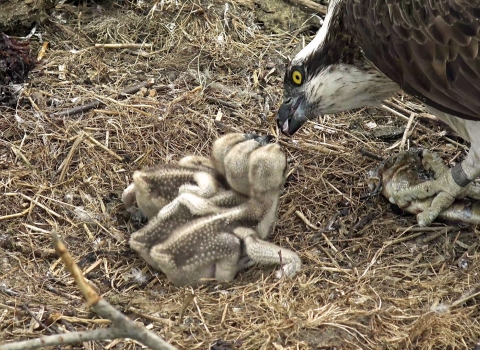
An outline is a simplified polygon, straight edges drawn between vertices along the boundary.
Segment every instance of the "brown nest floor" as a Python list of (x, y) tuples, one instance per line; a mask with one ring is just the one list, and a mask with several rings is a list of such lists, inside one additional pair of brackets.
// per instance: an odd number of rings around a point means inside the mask
[[(407, 121), (399, 116), (422, 110), (414, 100), (399, 95), (387, 104), (391, 109), (367, 109), (322, 117), (309, 123), (292, 138), (278, 136), (288, 155), (290, 174), (281, 199), (279, 221), (270, 240), (299, 254), (305, 266), (293, 280), (273, 280), (273, 268), (257, 266), (239, 274), (231, 284), (212, 283), (195, 289), (172, 287), (163, 274), (152, 270), (128, 248), (128, 236), (143, 224), (132, 220), (120, 200), (134, 170), (160, 162), (173, 162), (188, 154), (208, 155), (213, 140), (227, 132), (238, 131), (277, 134), (274, 117), (281, 100), (284, 63), (301, 39), (289, 33), (271, 35), (267, 29), (257, 26), (248, 4), (211, 2), (193, 0), (185, 2), (158, 2), (154, 12), (152, 2), (125, 3), (122, 7), (60, 8), (43, 30), (43, 39), (51, 43), (46, 55), (30, 74), (30, 81), (15, 108), (0, 107), (0, 338), (5, 341), (33, 338), (55, 331), (85, 330), (109, 325), (92, 314), (53, 250), (49, 233), (55, 227), (88, 279), (108, 301), (134, 319), (145, 324), (180, 349), (471, 349), (480, 333), (479, 315), (480, 265), (477, 227), (436, 224), (427, 230), (409, 229), (416, 220), (393, 209), (385, 198), (367, 195), (366, 175), (379, 161), (364, 156), (363, 150), (385, 157), (398, 152), (397, 139), (389, 140), (374, 136), (368, 128), (403, 127)], [(449, 163), (465, 157), (465, 145), (454, 135), (443, 135), (441, 127), (417, 117), (408, 144), (436, 150)], [(91, 342), (63, 348), (108, 349), (138, 349), (139, 345), (129, 340), (96, 343)], [(102, 102), (96, 108), (71, 117), (54, 114), (93, 101)], [(120, 91), (153, 78), (154, 85), (129, 96), (117, 96)], [(110, 49), (93, 47), (105, 43), (145, 43), (145, 47)], [(31, 314), (42, 320), (50, 329), (37, 325)], [(191, 304), (183, 305), (193, 292)], [(42, 43), (31, 43), (37, 50)]]

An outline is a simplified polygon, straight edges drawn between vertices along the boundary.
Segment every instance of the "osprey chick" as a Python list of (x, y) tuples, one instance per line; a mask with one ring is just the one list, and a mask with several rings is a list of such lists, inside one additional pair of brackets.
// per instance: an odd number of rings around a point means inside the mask
[(316, 36), (292, 61), (286, 71), (284, 82), (284, 101), (278, 112), (277, 124), (285, 135), (291, 136), (308, 120), (322, 114), (328, 114), (366, 106), (377, 106), (399, 89), (417, 97), (426, 104), (431, 113), (448, 124), (463, 138), (472, 144), (466, 159), (450, 170), (436, 175), (435, 179), (415, 186), (400, 188), (389, 200), (404, 208), (412, 200), (435, 196), (431, 206), (416, 217), (421, 226), (429, 225), (441, 211), (466, 194), (469, 183), (480, 176), (480, 58), (479, 54), (480, 0), (331, 0), (324, 24)]

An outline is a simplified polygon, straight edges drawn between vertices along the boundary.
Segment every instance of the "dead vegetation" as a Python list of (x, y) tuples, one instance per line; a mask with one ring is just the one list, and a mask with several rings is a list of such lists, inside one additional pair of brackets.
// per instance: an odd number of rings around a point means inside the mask
[[(301, 39), (288, 33), (271, 35), (256, 24), (251, 11), (239, 3), (193, 1), (161, 3), (152, 12), (152, 3), (125, 3), (120, 7), (61, 7), (44, 30), (43, 39), (51, 43), (44, 60), (30, 74), (30, 84), (15, 107), (1, 107), (0, 126), (0, 338), (6, 341), (23, 340), (40, 336), (103, 327), (109, 323), (92, 314), (53, 250), (49, 230), (56, 229), (85, 275), (103, 298), (180, 349), (471, 349), (480, 333), (478, 302), (480, 287), (477, 227), (459, 227), (437, 224), (427, 229), (414, 228), (415, 218), (396, 212), (384, 198), (367, 196), (366, 173), (379, 162), (363, 155), (369, 152), (384, 157), (397, 151), (403, 135), (391, 140), (371, 132), (386, 126), (405, 127), (411, 112), (421, 112), (417, 104), (400, 96), (382, 109), (368, 109), (320, 118), (304, 127), (293, 139), (279, 137), (289, 157), (290, 176), (281, 200), (279, 220), (271, 240), (299, 253), (305, 266), (292, 281), (274, 282), (273, 269), (253, 268), (240, 274), (232, 284), (213, 284), (195, 289), (172, 287), (162, 274), (152, 270), (127, 247), (128, 236), (141, 225), (126, 214), (120, 198), (135, 169), (160, 162), (172, 162), (187, 154), (207, 154), (214, 139), (230, 130), (278, 134), (273, 117), (282, 95), (283, 63)], [(439, 125), (415, 116), (406, 145), (429, 147), (451, 163), (465, 156), (465, 147), (455, 135), (445, 135)], [(135, 349), (138, 345), (129, 339), (87, 343), (72, 348), (99, 349)], [(54, 114), (98, 100), (94, 108), (77, 115)], [(154, 78), (154, 85), (127, 96), (119, 96), (120, 92)], [(95, 44), (145, 44), (112, 48), (95, 48)]]

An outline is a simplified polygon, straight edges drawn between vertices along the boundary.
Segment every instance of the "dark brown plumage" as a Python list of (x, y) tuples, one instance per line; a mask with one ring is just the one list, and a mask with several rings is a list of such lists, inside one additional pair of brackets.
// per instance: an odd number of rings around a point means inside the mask
[(367, 58), (381, 71), (407, 92), (420, 98), (423, 102), (444, 112), (463, 118), (480, 120), (480, 58), (479, 54), (480, 26), (480, 1), (472, 1), (432, 0), (428, 1), (412, 0), (346, 0), (343, 11), (344, 29), (354, 33), (355, 39)]

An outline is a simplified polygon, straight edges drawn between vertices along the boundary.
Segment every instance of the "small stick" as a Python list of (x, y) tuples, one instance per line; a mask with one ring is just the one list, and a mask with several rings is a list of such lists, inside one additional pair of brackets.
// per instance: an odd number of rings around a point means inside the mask
[(25, 92), (25, 94), (33, 107), (40, 115), (54, 127), (58, 130), (68, 134), (66, 130), (62, 128), (52, 121), (36, 104), (28, 93), (29, 92)]
[(86, 133), (86, 138), (95, 144), (117, 159), (117, 160), (122, 161), (123, 161), (123, 157), (122, 157), (118, 155), (107, 147), (92, 137), (91, 135), (87, 134)]
[(407, 274), (415, 267), (423, 256), (423, 253), (419, 253), (409, 265), (407, 269)]
[[(114, 111), (99, 109), (95, 109), (94, 111), (95, 113), (99, 113), (107, 115), (119, 115), (122, 114), (118, 111)], [(87, 129), (86, 127), (85, 129)]]
[(71, 116), (85, 112), (98, 107), (104, 104), (102, 101), (97, 100), (86, 104), (82, 106), (75, 107), (62, 112), (54, 113), (53, 115), (57, 117), (64, 116)]
[[(65, 111), (59, 112), (52, 114), (56, 117), (65, 116), (71, 116), (85, 112), (90, 110), (95, 109), (104, 104), (104, 102), (98, 100), (89, 103), (82, 106), (79, 106), (65, 110)], [(118, 99), (127, 95), (132, 94), (137, 92), (144, 87), (148, 88), (154, 85), (154, 79), (150, 79), (148, 80), (132, 86), (115, 95), (109, 97)]]
[(22, 309), (26, 311), (29, 315), (29, 316), (33, 318), (33, 320), (37, 323), (50, 334), (55, 334), (56, 332), (52, 330), (49, 326), (46, 325), (39, 319), (37, 317), (28, 307), (26, 304), (22, 304)]
[(313, 145), (306, 143), (302, 143), (298, 146), (292, 144), (284, 141), (280, 139), (277, 141), (284, 146), (298, 150), (302, 150), (313, 151), (323, 153), (329, 155), (339, 155), (343, 153), (341, 152), (335, 151), (319, 145)]
[(363, 148), (360, 148), (359, 151), (360, 154), (367, 157), (381, 162), (384, 161), (384, 158), (369, 151)]
[(165, 113), (165, 116), (168, 116), (173, 106), (174, 105), (185, 100), (199, 91), (200, 91), (204, 88), (203, 87), (201, 84), (193, 89), (184, 93), (180, 96), (179, 96), (174, 99), (168, 104), (167, 109)]
[(402, 152), (404, 151), (405, 145), (407, 138), (410, 133), (410, 129), (413, 121), (415, 117), (415, 113), (411, 113), (405, 129), (403, 135), (399, 148), (400, 152)]
[(346, 268), (347, 269), (333, 267), (323, 266), (317, 266), (318, 269), (321, 270), (329, 272), (339, 272), (348, 274), (348, 273), (352, 271), (352, 269)]
[(76, 139), (71, 148), (68, 154), (61, 166), (62, 167), (60, 175), (58, 180), (59, 182), (63, 182), (70, 162), (76, 149), (83, 140), (84, 136), (84, 132), (81, 132)]
[(428, 243), (434, 240), (440, 236), (444, 234), (449, 231), (446, 228), (444, 232), (444, 230), (438, 230), (438, 232), (434, 233), (429, 236), (424, 238), (422, 241), (424, 243)]
[(344, 146), (332, 144), (324, 142), (318, 141), (315, 142), (319, 145), (324, 145), (328, 147), (334, 148), (342, 151), (344, 151), (347, 149)]
[[(408, 121), (410, 119), (409, 118), (389, 107), (385, 105), (382, 105), (381, 108), (399, 117)], [(441, 138), (453, 144), (466, 150), (468, 150), (468, 147), (453, 140), (445, 136), (441, 136)], [(424, 131), (425, 132), (430, 133), (433, 131), (432, 130), (418, 123), (418, 127)]]
[(312, 149), (321, 153), (335, 155), (339, 155), (343, 153), (338, 151), (332, 150), (326, 147), (324, 147), (320, 145), (315, 145), (303, 142), (301, 142), (300, 145), (302, 147), (308, 148)]
[(335, 253), (338, 253), (338, 250), (329, 239), (323, 232), (321, 234), (322, 236), (330, 247)]
[(142, 43), (144, 44), (128, 43), (123, 43), (118, 44), (95, 44), (95, 48), (115, 49), (130, 48), (152, 48), (154, 44)]
[(407, 241), (408, 241), (424, 234), (425, 233), (423, 230), (422, 232), (418, 232), (408, 236), (402, 237), (389, 241), (386, 242), (387, 245), (393, 245)]
[(111, 321), (107, 319), (88, 319), (76, 317), (72, 317), (63, 315), (60, 315), (60, 319), (59, 317), (58, 320), (64, 320), (70, 323), (74, 323), (93, 324), (103, 325), (106, 324), (111, 324)]
[(193, 300), (199, 315), (200, 319), (202, 322), (206, 331), (210, 336), (211, 334), (211, 333), (208, 328), (207, 324), (204, 318), (201, 310), (196, 300), (196, 298), (193, 299)]
[(293, 4), (307, 7), (309, 9), (319, 13), (325, 15), (327, 11), (327, 7), (323, 5), (318, 4), (310, 0), (290, 0)]
[(24, 311), (20, 310), (18, 307), (13, 307), (8, 305), (2, 304), (0, 302), (0, 309), (3, 309), (8, 311), (13, 312), (18, 315), (23, 316), (27, 316), (27, 315)]
[(0, 221), (5, 220), (11, 219), (23, 216), (27, 214), (30, 210), (30, 208), (28, 208), (23, 211), (19, 213), (11, 214), (3, 216), (0, 216)]
[(224, 325), (228, 309), (229, 303), (226, 303), (225, 305), (220, 324), (223, 328), (224, 326)]
[(477, 291), (477, 292), (466, 296), (459, 299), (455, 301), (451, 304), (451, 307), (458, 306), (456, 305), (462, 304), (467, 301), (479, 295), (480, 295), (480, 291)]
[(298, 210), (296, 210), (295, 213), (307, 226), (317, 231), (321, 229), (320, 228), (311, 223), (304, 215), (303, 213)]
[(47, 47), (48, 49), (49, 42), (45, 41), (42, 45), (38, 53), (37, 57), (37, 61), (40, 62), (42, 60), (46, 53)]
[(63, 292), (60, 291), (48, 283), (44, 285), (45, 289), (49, 290), (48, 291), (61, 296), (68, 299), (72, 299), (77, 300), (82, 298), (80, 297)]
[(236, 110), (241, 108), (242, 107), (238, 104), (233, 102), (230, 102), (213, 97), (209, 96), (208, 96), (204, 98), (206, 99), (206, 100), (213, 103), (220, 104), (229, 108), (234, 109)]
[(455, 229), (455, 227), (453, 226), (435, 226), (433, 227), (396, 227), (396, 232), (435, 232), (441, 230), (448, 230)]
[[(404, 106), (404, 103), (395, 98), (392, 98), (390, 102), (389, 100), (384, 101), (385, 104), (398, 110), (402, 112), (407, 115), (408, 115), (413, 112), (412, 109), (414, 108), (406, 107), (410, 109), (407, 109), (399, 105), (403, 104)], [(395, 103), (391, 102), (393, 101), (397, 102)]]
[(132, 307), (129, 307), (127, 311), (128, 311), (132, 312), (141, 317), (147, 319), (151, 321), (156, 322), (167, 325), (168, 326), (172, 326), (176, 323), (174, 321), (164, 318), (160, 318), (149, 315), (142, 312)]
[(187, 295), (182, 305), (180, 312), (178, 322), (180, 325), (182, 321), (185, 314), (186, 310), (188, 307), (192, 302), (195, 296), (193, 293), (191, 293)]
[[(45, 210), (50, 214), (58, 218), (63, 218), (61, 215), (52, 210), (40, 203), (36, 200), (32, 198), (21, 193), (5, 193), (5, 195), (10, 196), (14, 196), (19, 195), (38, 206)], [(69, 220), (70, 219), (64, 218), (68, 221), (73, 224), (75, 224)]]
[(12, 143), (11, 148), (12, 152), (18, 157), (20, 157), (23, 161), (29, 168), (33, 168), (31, 164), (28, 160), (23, 154), (20, 149), (19, 149), (15, 146)]

